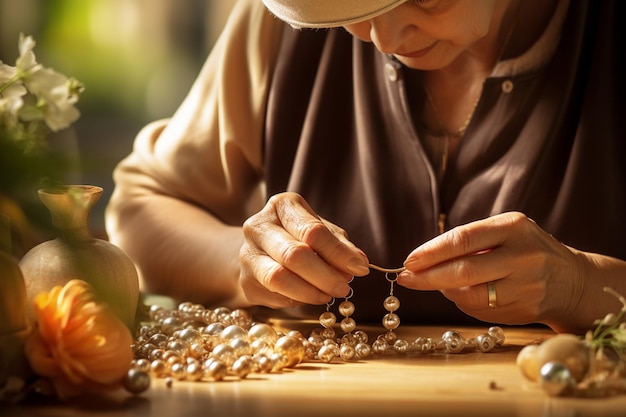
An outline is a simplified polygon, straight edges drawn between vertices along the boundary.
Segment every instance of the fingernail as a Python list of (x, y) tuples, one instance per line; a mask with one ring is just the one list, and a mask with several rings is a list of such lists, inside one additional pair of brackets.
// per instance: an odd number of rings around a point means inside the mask
[(406, 261), (403, 266), (407, 269), (410, 270), (414, 270), (419, 268), (419, 264), (418, 260), (414, 259), (410, 259)]
[(410, 285), (414, 282), (415, 278), (413, 274), (411, 272), (407, 271), (402, 271), (398, 276), (397, 280), (398, 284), (403, 286)]
[(347, 262), (346, 268), (350, 273), (354, 275), (359, 276), (367, 275), (369, 272), (369, 267), (363, 263), (363, 260), (356, 258), (352, 258)]

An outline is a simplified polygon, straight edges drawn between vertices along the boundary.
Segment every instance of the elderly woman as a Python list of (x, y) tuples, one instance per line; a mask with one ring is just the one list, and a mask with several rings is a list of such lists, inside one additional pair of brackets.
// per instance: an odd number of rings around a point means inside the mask
[(186, 100), (172, 118), (151, 123), (139, 133), (132, 153), (115, 169), (116, 188), (106, 214), (110, 239), (128, 252), (139, 268), (145, 290), (207, 305), (266, 306), (290, 315), (317, 317), (330, 299), (352, 296), (357, 321), (379, 321), (385, 312), (382, 302), (392, 289), (402, 303), (398, 313), (403, 322), (476, 324), (480, 321), (509, 324), (543, 323), (558, 331), (584, 332), (598, 318), (621, 307), (604, 286), (626, 294), (626, 138), (623, 127), (625, 86), (617, 52), (626, 50), (622, 21), (624, 6), (618, 1), (506, 0), (240, 0)]

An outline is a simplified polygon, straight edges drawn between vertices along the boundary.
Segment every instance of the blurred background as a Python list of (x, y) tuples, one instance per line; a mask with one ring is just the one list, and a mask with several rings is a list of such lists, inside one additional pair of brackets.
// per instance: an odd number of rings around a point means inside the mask
[(235, 0), (0, 0), (0, 60), (13, 66), (18, 55), (18, 40), (20, 31), (36, 40), (35, 52), (38, 62), (69, 77), (73, 77), (84, 83), (85, 89), (77, 106), (81, 113), (80, 119), (64, 132), (77, 146), (79, 164), (73, 181), (104, 187), (104, 194), (92, 211), (91, 224), (93, 236), (106, 238), (104, 227), (104, 210), (113, 189), (112, 172), (116, 164), (130, 152), (135, 135), (147, 122), (171, 115), (185, 96), (220, 32)]

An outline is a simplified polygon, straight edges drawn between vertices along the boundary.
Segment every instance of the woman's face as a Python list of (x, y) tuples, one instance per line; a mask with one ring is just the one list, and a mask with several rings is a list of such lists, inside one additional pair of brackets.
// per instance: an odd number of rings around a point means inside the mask
[(393, 55), (404, 64), (414, 69), (431, 70), (439, 69), (447, 66), (463, 53), (478, 47), (489, 31), (491, 24), (494, 8), (494, 0), (408, 0), (408, 1), (386, 13), (370, 20), (345, 26), (345, 29), (361, 40), (374, 43), (381, 52)]

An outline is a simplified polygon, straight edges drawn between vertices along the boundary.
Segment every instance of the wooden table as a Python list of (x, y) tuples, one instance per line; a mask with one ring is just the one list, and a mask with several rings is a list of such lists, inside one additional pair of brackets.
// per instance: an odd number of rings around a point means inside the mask
[[(97, 416), (161, 416), (184, 417), (207, 416), (227, 417), (242, 416), (301, 417), (358, 416), (464, 416), (626, 416), (626, 396), (598, 399), (566, 398), (550, 398), (536, 385), (525, 380), (515, 364), (517, 354), (524, 345), (550, 337), (552, 332), (542, 329), (505, 327), (506, 343), (492, 353), (466, 352), (459, 354), (413, 354), (409, 356), (390, 354), (357, 362), (303, 363), (294, 368), (271, 374), (252, 374), (245, 380), (229, 378), (223, 381), (182, 382), (177, 380), (169, 389), (163, 379), (153, 379), (151, 389), (139, 396), (133, 396), (121, 391), (99, 398), (85, 397), (72, 404), (45, 406), (40, 405), (0, 406), (0, 416), (44, 416), (48, 417)], [(396, 333), (405, 338), (422, 336), (439, 338), (445, 329), (433, 327), (401, 327)], [(459, 329), (465, 337), (472, 337), (485, 332), (484, 328)]]

